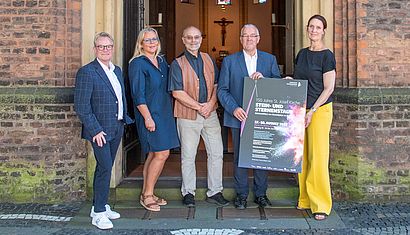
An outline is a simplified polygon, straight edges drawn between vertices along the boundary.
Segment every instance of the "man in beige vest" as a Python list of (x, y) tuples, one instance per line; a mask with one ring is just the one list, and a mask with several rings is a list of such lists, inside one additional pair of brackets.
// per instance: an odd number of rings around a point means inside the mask
[(230, 204), (223, 196), (222, 192), (223, 188), (222, 184), (223, 148), (220, 124), (216, 113), (217, 101), (216, 95), (217, 87), (218, 69), (208, 54), (199, 51), (202, 41), (202, 36), (200, 30), (192, 26), (190, 26), (183, 31), (182, 40), (185, 46), (185, 51), (172, 62), (169, 74), (169, 91), (171, 91), (175, 100), (174, 115), (177, 119), (177, 124), (178, 132), (181, 144), (181, 158), (182, 180), (181, 190), (183, 197), (183, 204), (189, 207), (195, 207), (196, 173), (195, 159), (199, 142), (201, 137), (203, 138), (207, 152), (208, 188), (206, 201), (223, 206)]

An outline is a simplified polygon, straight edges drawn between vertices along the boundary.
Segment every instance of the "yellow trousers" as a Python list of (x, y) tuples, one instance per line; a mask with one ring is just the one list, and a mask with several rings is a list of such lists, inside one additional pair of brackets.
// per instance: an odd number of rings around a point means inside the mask
[(329, 139), (333, 113), (333, 107), (331, 102), (327, 104), (319, 107), (313, 115), (311, 122), (307, 129), (305, 130), (304, 151), (302, 166), (302, 172), (298, 175), (299, 181), (299, 194), (298, 207), (302, 208), (311, 209), (312, 213), (325, 213), (329, 215), (332, 207), (332, 203), (329, 174)]

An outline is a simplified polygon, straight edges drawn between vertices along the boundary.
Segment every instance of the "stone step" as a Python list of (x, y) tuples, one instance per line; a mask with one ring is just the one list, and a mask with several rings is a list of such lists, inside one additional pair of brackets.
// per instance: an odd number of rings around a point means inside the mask
[[(294, 178), (292, 177), (269, 177), (267, 195), (272, 200), (296, 200), (298, 193), (298, 187)], [(119, 201), (136, 200), (140, 196), (142, 185), (142, 179), (127, 179), (115, 188), (111, 190), (110, 197), (110, 201)], [(155, 190), (155, 194), (168, 200), (182, 200), (181, 190), (180, 192), (181, 180), (179, 177), (174, 178), (160, 179), (157, 183)], [(232, 201), (236, 196), (234, 188), (233, 179), (225, 177), (224, 180), (224, 188), (223, 193), (226, 199)], [(195, 199), (201, 201), (206, 199), (206, 179), (198, 178), (197, 181), (197, 187)], [(253, 200), (254, 198), (252, 190), (253, 186), (253, 178), (249, 177), (249, 183), (250, 187), (248, 200)]]
[[(232, 203), (228, 206), (221, 208), (216, 205), (201, 201), (197, 201), (195, 208), (188, 208), (183, 205), (181, 201), (168, 201), (168, 205), (161, 207), (161, 212), (151, 212), (144, 209), (137, 200), (128, 200), (124, 201), (110, 202), (111, 208), (121, 214), (121, 219), (113, 220), (114, 226), (114, 230), (106, 232), (111, 234), (120, 233), (117, 231), (130, 231), (120, 234), (171, 234), (172, 231), (165, 230), (174, 230), (176, 234), (233, 234), (225, 230), (222, 233), (222, 229), (230, 229), (243, 230), (242, 234), (320, 234), (320, 231), (327, 234), (337, 234), (336, 230), (332, 233), (333, 229), (342, 229), (347, 227), (334, 209), (326, 221), (315, 221), (310, 211), (302, 211), (295, 209), (295, 200), (272, 200), (273, 206), (262, 209), (256, 204), (252, 202), (248, 202), (248, 206), (246, 210), (241, 210), (235, 209)], [(76, 233), (74, 231), (68, 234), (79, 234), (79, 231), (85, 230), (89, 232), (80, 233), (95, 234), (100, 234), (91, 223), (90, 215), (91, 202), (86, 202), (78, 213), (71, 220), (64, 228), (75, 229)], [(267, 230), (277, 229), (279, 229), (274, 231)], [(191, 232), (186, 230), (196, 230)], [(318, 229), (327, 229), (318, 231)]]

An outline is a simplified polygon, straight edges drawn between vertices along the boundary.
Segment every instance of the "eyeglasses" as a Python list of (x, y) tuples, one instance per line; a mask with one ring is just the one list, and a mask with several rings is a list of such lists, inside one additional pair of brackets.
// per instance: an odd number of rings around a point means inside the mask
[(108, 50), (108, 51), (113, 49), (113, 45), (96, 45), (95, 47), (100, 51)]
[(149, 38), (143, 39), (143, 42), (149, 44), (157, 43), (159, 40), (159, 39), (155, 37), (156, 38)]
[(188, 35), (183, 37), (186, 38), (184, 39), (191, 41), (195, 40), (196, 41), (200, 40), (202, 37), (201, 35), (196, 35), (194, 36)]
[(259, 35), (241, 35), (242, 39), (243, 38), (249, 39), (247, 38), (253, 39), (259, 37)]

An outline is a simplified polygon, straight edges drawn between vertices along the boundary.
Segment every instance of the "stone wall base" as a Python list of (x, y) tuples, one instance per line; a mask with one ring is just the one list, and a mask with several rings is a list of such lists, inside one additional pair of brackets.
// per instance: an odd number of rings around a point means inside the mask
[(45, 88), (35, 87), (0, 87), (0, 201), (15, 202), (53, 202), (79, 200), (85, 199), (86, 193), (86, 156), (85, 141), (80, 138), (81, 126), (73, 109), (73, 88), (59, 88), (49, 87)]
[(410, 88), (350, 88), (335, 90), (334, 115), (331, 137), (331, 157), (330, 166), (333, 195), (336, 199), (369, 200), (383, 199), (388, 200), (410, 200), (410, 119)]

